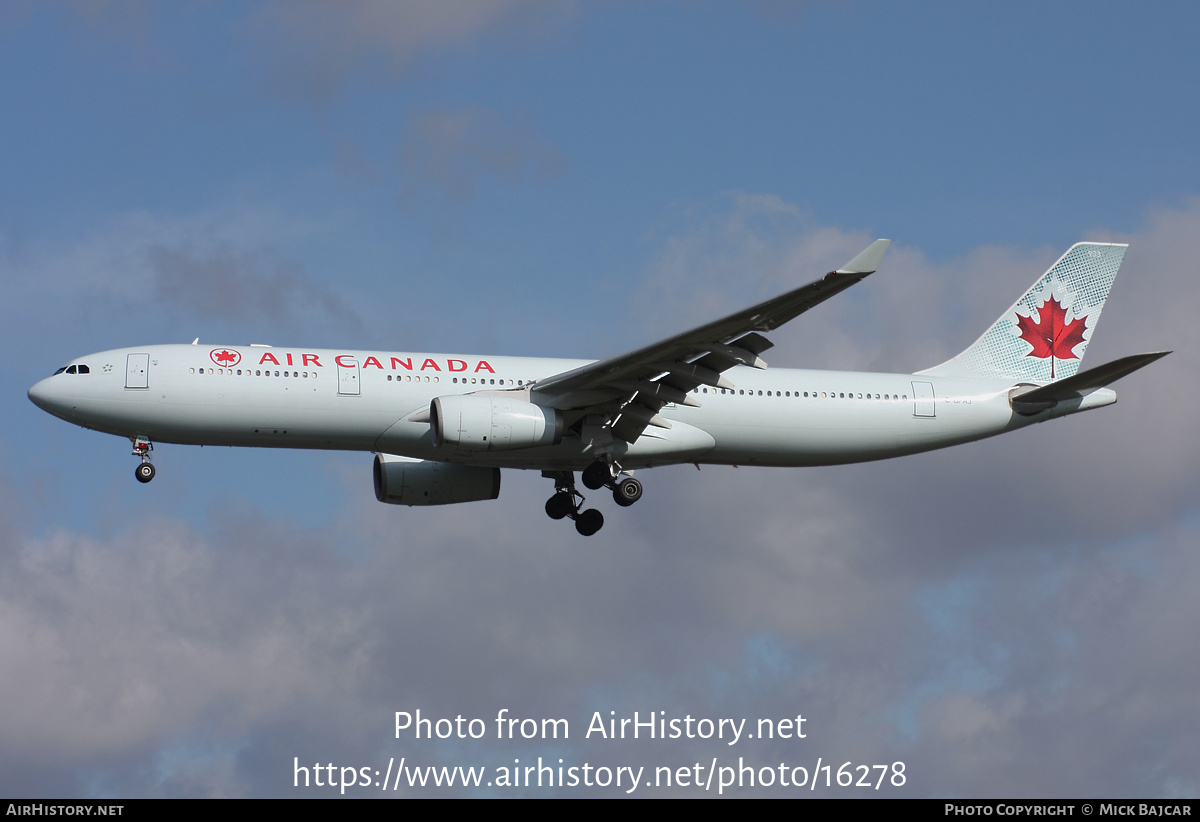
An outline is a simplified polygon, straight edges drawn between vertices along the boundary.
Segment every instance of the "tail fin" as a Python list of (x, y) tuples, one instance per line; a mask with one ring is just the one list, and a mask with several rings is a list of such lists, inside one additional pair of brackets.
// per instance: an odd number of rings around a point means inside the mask
[(1051, 381), (1074, 376), (1077, 372), (1128, 245), (1086, 242), (1074, 245), (1006, 312), (970, 347), (947, 362), (919, 373), (928, 375), (993, 376), (1029, 381)]

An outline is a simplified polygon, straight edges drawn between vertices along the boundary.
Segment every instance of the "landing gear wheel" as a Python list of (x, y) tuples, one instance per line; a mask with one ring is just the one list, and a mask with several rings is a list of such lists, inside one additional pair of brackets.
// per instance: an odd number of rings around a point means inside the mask
[(612, 481), (612, 471), (608, 463), (602, 460), (597, 460), (582, 471), (581, 478), (583, 483), (588, 489), (593, 490), (599, 489)]
[(137, 466), (135, 473), (137, 480), (142, 483), (149, 483), (154, 477), (156, 472), (152, 463), (146, 462)]
[(617, 482), (613, 490), (613, 494), (615, 502), (622, 507), (627, 507), (634, 504), (641, 498), (643, 491), (641, 483), (637, 480), (631, 477), (627, 477)]
[(601, 529), (604, 521), (603, 516), (600, 511), (593, 509), (589, 509), (579, 514), (576, 518), (576, 528), (579, 533), (584, 536), (591, 536)]
[[(579, 511), (586, 499), (576, 490), (573, 472), (565, 471), (543, 470), (542, 475), (555, 481), (555, 493), (545, 504), (546, 513), (553, 519), (561, 519), (567, 517), (575, 521), (577, 532), (584, 536), (591, 536), (601, 529), (604, 519), (600, 511), (593, 509)], [(604, 462), (597, 462), (609, 477), (602, 485), (612, 481), (609, 466)]]
[(546, 513), (552, 519), (559, 520), (573, 513), (575, 508), (571, 494), (564, 492), (558, 492), (548, 499), (545, 506)]

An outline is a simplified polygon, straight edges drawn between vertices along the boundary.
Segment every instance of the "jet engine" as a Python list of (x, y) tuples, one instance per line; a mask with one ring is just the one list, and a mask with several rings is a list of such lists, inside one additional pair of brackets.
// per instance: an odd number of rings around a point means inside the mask
[(466, 395), (451, 395), (434, 398), (429, 409), (434, 444), (439, 447), (476, 451), (516, 449), (558, 444), (563, 437), (563, 419), (561, 411), (518, 400), (494, 396)]
[(498, 498), (500, 485), (500, 469), (493, 467), (468, 466), (414, 459), (384, 454), (376, 454), (373, 468), (375, 495), (380, 502), (403, 505), (440, 505)]

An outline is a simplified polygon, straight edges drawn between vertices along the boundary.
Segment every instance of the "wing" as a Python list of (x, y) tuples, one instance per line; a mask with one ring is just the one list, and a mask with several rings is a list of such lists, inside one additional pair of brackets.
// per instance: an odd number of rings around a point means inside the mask
[(814, 282), (692, 330), (636, 350), (535, 382), (531, 390), (535, 402), (565, 411), (568, 425), (593, 415), (602, 417), (614, 436), (632, 444), (648, 426), (670, 428), (670, 423), (657, 414), (668, 402), (698, 407), (699, 401), (688, 392), (701, 385), (729, 389), (734, 385), (721, 373), (737, 365), (767, 368), (759, 355), (774, 345), (758, 332), (769, 332), (858, 282), (876, 270), (891, 241), (880, 238), (844, 266)]

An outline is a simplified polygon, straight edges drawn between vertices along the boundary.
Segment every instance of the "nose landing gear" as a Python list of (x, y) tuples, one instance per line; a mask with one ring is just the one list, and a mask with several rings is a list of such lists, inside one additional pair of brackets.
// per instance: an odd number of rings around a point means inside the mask
[(156, 471), (150, 460), (150, 452), (154, 449), (152, 444), (147, 437), (138, 436), (133, 439), (133, 455), (141, 458), (141, 462), (135, 470), (135, 476), (138, 481), (144, 484), (149, 482), (154, 478)]

